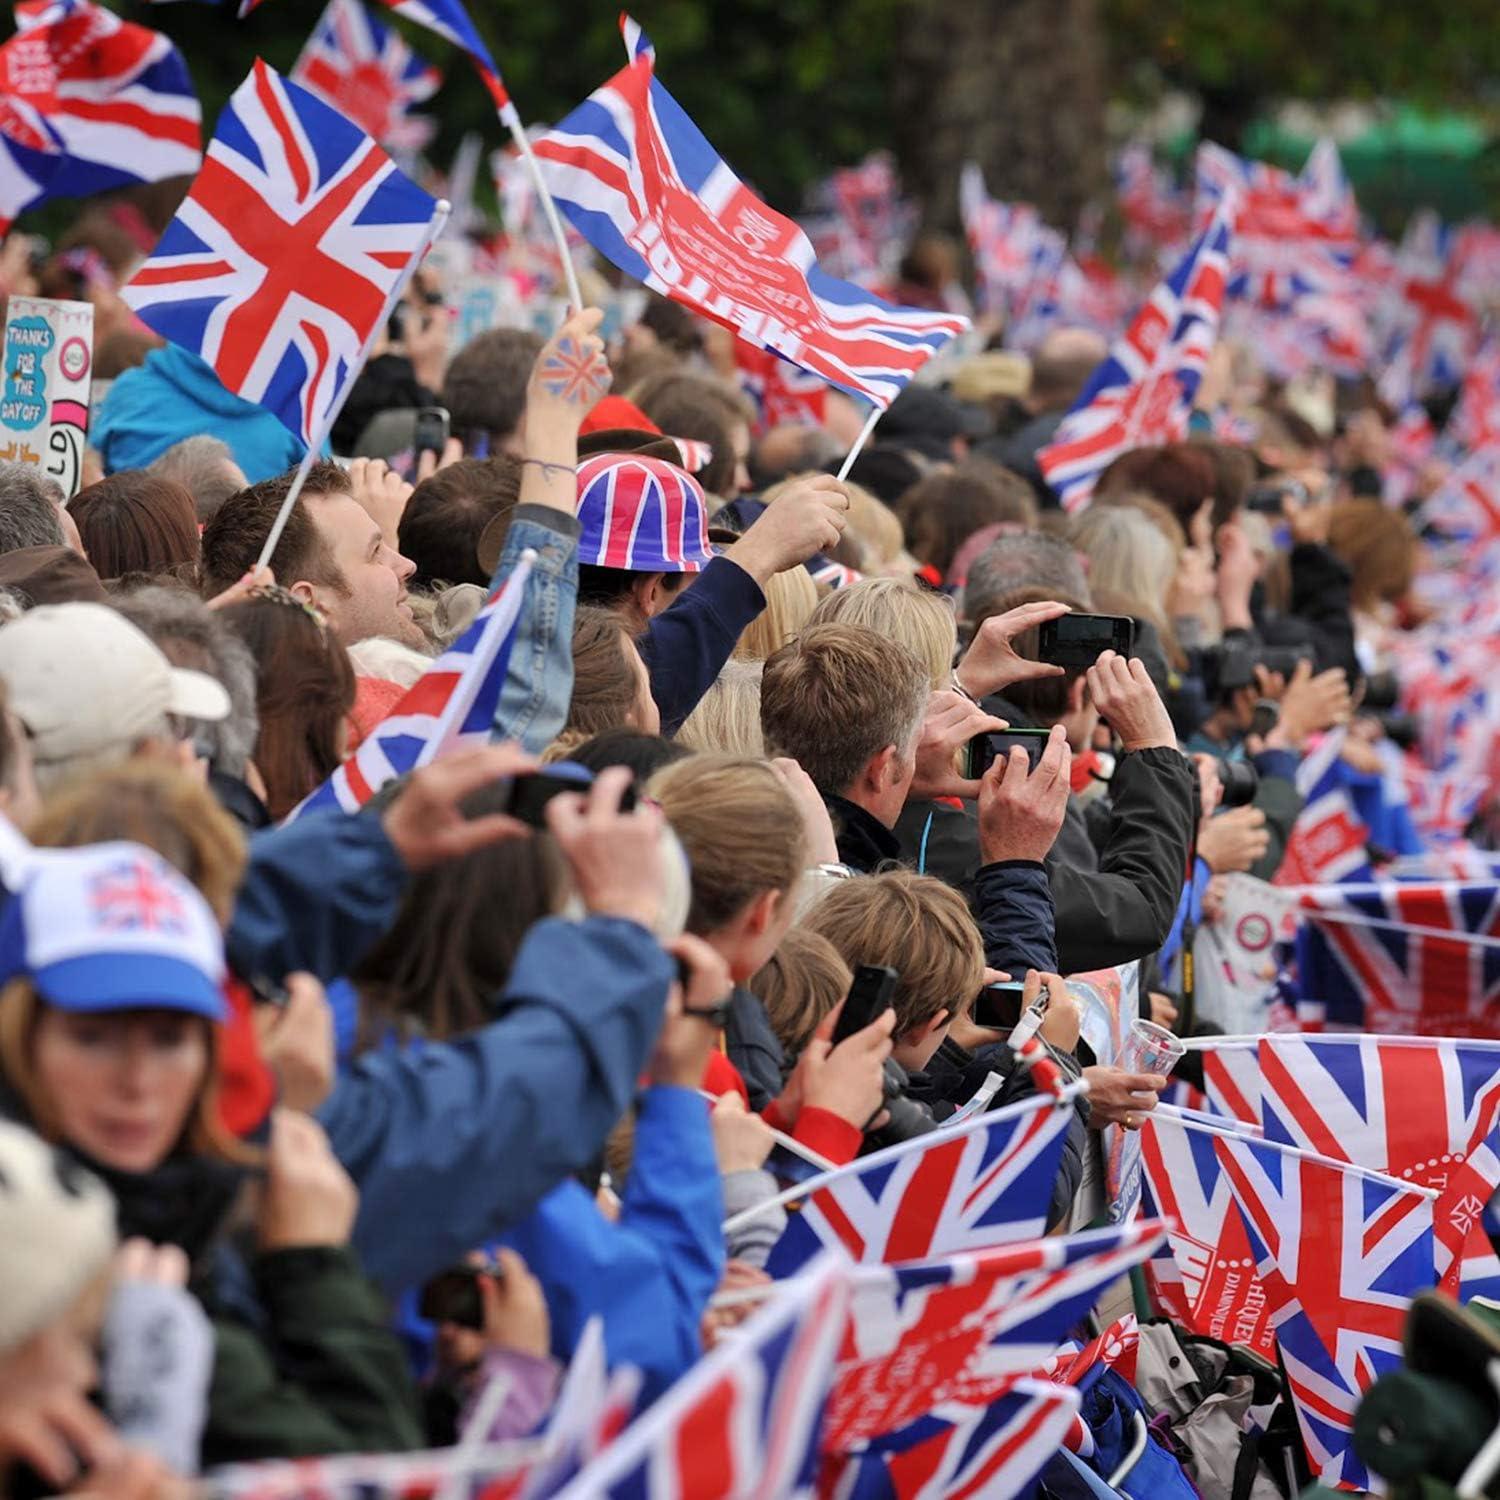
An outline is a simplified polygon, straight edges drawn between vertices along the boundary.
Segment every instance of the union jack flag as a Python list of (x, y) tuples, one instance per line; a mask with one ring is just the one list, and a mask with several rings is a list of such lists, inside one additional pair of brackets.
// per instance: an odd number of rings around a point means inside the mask
[(756, 435), (762, 435), (771, 428), (781, 425), (821, 426), (825, 412), (828, 387), (822, 380), (764, 348), (735, 339), (735, 359), (740, 386), (755, 405), (757, 413)]
[(186, 912), (176, 893), (163, 883), (149, 864), (137, 858), (106, 869), (91, 881), (89, 896), (91, 907), (100, 926), (111, 930), (181, 933), (186, 931)]
[(1459, 385), (1479, 341), (1479, 318), (1461, 291), (1454, 235), (1430, 209), (1414, 214), (1397, 253), (1398, 276), (1391, 305), (1396, 340), (1391, 356), (1398, 354), (1408, 362), (1413, 395)]
[(1294, 824), (1273, 883), (1283, 887), (1321, 885), (1367, 879), (1371, 872), (1367, 845), (1371, 833), (1360, 816), (1350, 790), (1348, 771), (1342, 756), (1346, 732), (1341, 727), (1329, 733), (1298, 767), (1295, 784), (1305, 803)]
[(1145, 1185), (1143, 1200), (1147, 1210), (1175, 1223), (1161, 1251), (1146, 1262), (1145, 1271), (1158, 1305), (1175, 1320), (1198, 1333), (1251, 1348), (1268, 1358), (1273, 1351), (1270, 1309), (1256, 1276), (1250, 1243), (1213, 1146), (1218, 1130), (1234, 1131), (1236, 1123), (1226, 1120), (1214, 1124), (1163, 1104), (1149, 1114), (1140, 1132)]
[(1258, 1049), (1265, 1137), (1438, 1191), (1434, 1209), (1435, 1255), (1440, 1288), (1464, 1302), (1474, 1295), (1495, 1296), (1500, 1268), (1481, 1223), (1482, 1210), (1500, 1185), (1500, 1165), (1493, 1150), (1500, 1119), (1500, 1043), (1341, 1035), (1263, 1038)]
[(1089, 1312), (1102, 1288), (1160, 1247), (1168, 1227), (1159, 1221), (1138, 1222), (928, 1261), (854, 1269), (849, 1321), (825, 1415), (821, 1445), (825, 1453), (844, 1453), (858, 1444), (902, 1430), (948, 1400), (978, 1404), (1000, 1398), (1018, 1376), (1027, 1375), (1051, 1355), (1070, 1328)]
[(1006, 203), (989, 197), (979, 165), (970, 162), (963, 167), (959, 187), (960, 209), (981, 292), (981, 303), (986, 311), (1010, 318), (1017, 300), (1031, 279), (1034, 253), (1045, 228), (1035, 207), (1025, 203)]
[(1246, 1227), (1310, 1464), (1324, 1484), (1354, 1490), (1371, 1489), (1372, 1477), (1352, 1448), (1352, 1420), (1361, 1396), (1379, 1375), (1401, 1366), (1403, 1325), (1412, 1296), (1434, 1283), (1433, 1192), (1383, 1176), (1244, 1135), (1218, 1133), (1211, 1139)]
[(1500, 443), (1484, 443), (1470, 451), (1448, 475), (1420, 512), (1421, 523), (1453, 540), (1484, 546), (1500, 537)]
[[(1034, 1372), (1037, 1378), (1083, 1390), (1094, 1385), (1105, 1370), (1115, 1370), (1127, 1383), (1135, 1384), (1139, 1352), (1140, 1334), (1136, 1316), (1131, 1314), (1116, 1320), (1085, 1345), (1069, 1340), (1064, 1341), (1055, 1353)], [(1080, 1415), (1075, 1415), (1062, 1437), (1062, 1445), (1084, 1457), (1091, 1457), (1097, 1449), (1092, 1430)]]
[[(390, 9), (456, 45), (468, 55), (497, 108), (508, 122), (514, 110), (496, 64), (460, 0), (382, 0)], [(241, 20), (260, 4), (262, 0), (241, 0), (239, 15)]]
[(1167, 279), (1159, 284), (1099, 368), (1059, 428), (1053, 444), (1038, 453), (1040, 469), (1069, 512), (1086, 506), (1099, 475), (1115, 457), (1135, 447), (1179, 440), (1185, 435), (1193, 400), (1216, 339), (1224, 294), (1233, 199), (1225, 198), (1205, 231)]
[(379, 22), (358, 0), (330, 0), (289, 77), (353, 121), (365, 134), (392, 148), (419, 150), (432, 139), (433, 122), (408, 115), (411, 107), (432, 97), (441, 82), (441, 74), (409, 47), (396, 30)]
[(359, 368), (365, 347), (430, 238), (436, 202), (402, 175), (376, 144), (336, 111), (258, 61), (227, 104), (197, 179), (153, 253), (123, 290), (123, 297), (152, 329), (205, 359), (228, 390), (267, 408), (311, 446), (331, 419)]
[(1019, 1496), (1064, 1441), (1071, 1426), (1081, 1425), (1079, 1393), (1069, 1386), (1022, 1378), (1014, 1381), (1004, 1396), (987, 1404), (946, 1402), (929, 1415), (855, 1456), (827, 1460), (819, 1487), (843, 1500), (960, 1500), (979, 1495)]
[(1375, 1033), (1483, 1038), (1495, 1035), (1500, 1017), (1500, 881), (1406, 883), (1384, 879), (1364, 885), (1314, 887), (1300, 893), (1305, 924), (1297, 943), (1298, 988), (1305, 998), (1322, 1001), (1328, 1019)]
[(1127, 238), (1137, 252), (1175, 251), (1186, 242), (1191, 233), (1192, 207), (1187, 195), (1178, 189), (1167, 172), (1156, 164), (1149, 145), (1137, 141), (1124, 147), (1115, 159), (1114, 172), (1120, 210), (1127, 229)]
[(558, 1494), (558, 1500), (637, 1500), (644, 1496), (678, 1496), (688, 1500), (721, 1500), (749, 1496), (811, 1496), (817, 1468), (819, 1426), (849, 1303), (848, 1271), (831, 1254), (785, 1285), (732, 1337), (703, 1359)]
[(438, 657), (331, 777), (288, 814), (286, 822), (311, 812), (339, 809), (349, 814), (358, 810), (388, 782), (458, 749), (486, 744), (490, 740), (495, 711), (506, 680), (517, 621), (532, 566), (525, 556), (500, 588), (494, 592), (464, 634)]
[(838, 1247), (859, 1264), (906, 1261), (1028, 1239), (1042, 1233), (1072, 1108), (1039, 1094), (1002, 1110), (989, 1112), (952, 1129), (933, 1132), (902, 1142), (807, 1183), (807, 1196), (772, 1250), (766, 1268), (774, 1278), (792, 1274), (826, 1248)]
[(937, 350), (969, 325), (962, 317), (891, 306), (859, 287), (833, 279), (819, 269), (804, 230), (754, 197), (654, 76), (654, 55), (644, 44), (633, 60), (552, 131), (534, 142), (535, 153), (558, 205), (592, 246), (622, 271), (857, 396), (884, 408)]
[(110, 189), (194, 173), (201, 159), (201, 112), (182, 56), (164, 34), (124, 20), (90, 0), (24, 0), (15, 6), (16, 32), (0, 49), (0, 214), (7, 222), (29, 206), (47, 198), (87, 196)]

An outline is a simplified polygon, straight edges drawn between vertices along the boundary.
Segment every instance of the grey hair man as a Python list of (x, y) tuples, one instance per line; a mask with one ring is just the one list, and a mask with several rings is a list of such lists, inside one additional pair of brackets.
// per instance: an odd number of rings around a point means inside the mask
[(996, 612), (996, 604), (1020, 588), (1041, 588), (1054, 597), (1072, 597), (1088, 603), (1090, 595), (1080, 555), (1067, 542), (1041, 531), (1001, 536), (971, 563), (963, 592), (961, 615), (972, 622)]
[(59, 488), (31, 465), (0, 463), (0, 554), (31, 547), (70, 546), (59, 509), (63, 497)]
[(184, 439), (171, 446), (149, 465), (147, 472), (172, 480), (186, 488), (193, 498), (200, 524), (206, 524), (228, 498), (247, 487), (248, 481), (226, 442), (210, 434), (197, 434)]

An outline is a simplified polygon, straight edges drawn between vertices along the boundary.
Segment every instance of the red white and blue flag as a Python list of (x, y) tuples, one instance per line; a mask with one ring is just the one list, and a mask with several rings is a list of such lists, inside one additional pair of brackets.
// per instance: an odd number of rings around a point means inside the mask
[(364, 350), (429, 241), (436, 202), (402, 175), (377, 145), (335, 110), (259, 62), (227, 103), (197, 179), (151, 256), (123, 290), (124, 299), (153, 330), (204, 359), (227, 389), (268, 409), (309, 445), (323, 432), (360, 366)]
[(811, 1496), (816, 1477), (820, 1423), (838, 1348), (846, 1327), (849, 1293), (848, 1268), (831, 1254), (785, 1285), (734, 1335), (698, 1363), (556, 1496), (558, 1500), (638, 1500), (651, 1495), (696, 1500), (733, 1500), (749, 1496)]
[(1167, 279), (1160, 283), (1092, 377), (1072, 410), (1064, 418), (1051, 445), (1037, 454), (1041, 471), (1068, 511), (1085, 507), (1101, 472), (1119, 455), (1136, 447), (1180, 440), (1186, 434), (1193, 401), (1216, 340), (1225, 291), (1233, 202), (1226, 197), (1202, 234)]
[(989, 196), (980, 166), (969, 162), (962, 170), (959, 187), (960, 209), (979, 284), (981, 305), (987, 312), (1010, 318), (1017, 301), (1032, 278), (1035, 252), (1045, 228), (1036, 207), (1026, 203), (1006, 203)]
[(778, 425), (821, 426), (826, 411), (828, 387), (822, 380), (764, 348), (735, 339), (735, 360), (740, 387), (756, 406), (755, 434), (760, 435)]
[(952, 1129), (933, 1132), (899, 1143), (803, 1185), (807, 1195), (769, 1256), (766, 1268), (774, 1278), (792, 1274), (826, 1248), (837, 1247), (856, 1263), (901, 1262), (1026, 1240), (1043, 1233), (1069, 1121), (1074, 1117), (1071, 1105), (1039, 1094), (1002, 1110), (985, 1113)]
[(1248, 1233), (1309, 1461), (1315, 1474), (1327, 1486), (1369, 1490), (1373, 1480), (1352, 1445), (1353, 1418), (1361, 1397), (1378, 1376), (1401, 1366), (1403, 1328), (1412, 1296), (1434, 1285), (1433, 1191), (1241, 1134), (1213, 1133), (1213, 1144)]
[(0, 218), (8, 222), (30, 205), (48, 198), (85, 196), (125, 186), (193, 174), (201, 161), (201, 111), (182, 55), (164, 34), (125, 20), (90, 0), (24, 0), (15, 7), (16, 32), (0, 49)]
[(1189, 238), (1192, 224), (1192, 205), (1187, 194), (1177, 188), (1168, 172), (1156, 164), (1151, 147), (1144, 142), (1132, 142), (1123, 148), (1116, 157), (1113, 171), (1121, 214), (1126, 226), (1128, 244), (1137, 254), (1179, 251)]
[(935, 352), (968, 326), (966, 318), (892, 306), (857, 286), (837, 280), (820, 271), (804, 230), (754, 197), (654, 76), (654, 54), (636, 27), (632, 61), (556, 127), (532, 145), (557, 205), (594, 248), (625, 273), (853, 394), (885, 407)]
[(1462, 289), (1456, 235), (1430, 210), (1423, 210), (1412, 217), (1397, 253), (1397, 278), (1389, 316), (1395, 327), (1395, 343), (1387, 353), (1406, 362), (1415, 396), (1459, 385), (1479, 344), (1480, 319)]
[(419, 56), (393, 28), (378, 21), (360, 0), (329, 0), (289, 77), (348, 118), (374, 140), (393, 149), (418, 150), (429, 142), (434, 130), (432, 121), (410, 115), (411, 107), (433, 97), (441, 81), (441, 73)]
[(532, 565), (525, 557), (494, 593), (463, 635), (432, 663), (395, 706), (335, 772), (288, 815), (287, 822), (310, 812), (338, 809), (350, 814), (366, 804), (384, 784), (456, 750), (489, 743), (495, 714), (507, 677), (516, 624)]
[(1368, 846), (1371, 832), (1358, 811), (1351, 791), (1349, 769), (1342, 758), (1346, 732), (1341, 727), (1328, 733), (1297, 768), (1296, 786), (1305, 803), (1293, 826), (1273, 883), (1279, 886), (1298, 887), (1367, 880), (1372, 874)]

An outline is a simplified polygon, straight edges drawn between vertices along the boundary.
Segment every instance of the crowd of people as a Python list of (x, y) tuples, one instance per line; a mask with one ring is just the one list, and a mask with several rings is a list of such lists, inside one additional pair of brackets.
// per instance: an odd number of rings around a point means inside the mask
[[(996, 1108), (1040, 1086), (973, 1003), (1005, 980), (1050, 997), (1040, 1034), (1054, 1063), (1090, 1086), (1076, 1101), (1047, 1227), (1086, 1227), (1105, 1210), (1100, 1130), (1140, 1128), (1168, 1080), (1098, 1062), (1061, 977), (1139, 961), (1152, 1019), (1184, 1033), (1198, 1026), (1181, 956), (1231, 873), (1275, 874), (1300, 807), (1298, 765), (1334, 725), (1357, 762), (1386, 732), (1361, 697), (1410, 615), (1417, 534), (1379, 495), (1394, 419), (1371, 388), (1285, 391), (1241, 348), (1219, 349), (1187, 440), (1124, 453), (1076, 518), (1058, 508), (1035, 459), (1107, 350), (1092, 332), (1061, 328), (1031, 353), (963, 352), (896, 399), (845, 481), (832, 477), (863, 419), (835, 392), (820, 424), (766, 425), (735, 379), (724, 333), (659, 300), (606, 349), (597, 309), (572, 315), (550, 340), (500, 328), (447, 355), (442, 285), (424, 273), (359, 381), (268, 562), (256, 564), (300, 457), (276, 418), (225, 393), (191, 355), (141, 334), (96, 285), (104, 386), (82, 489), (69, 499), (33, 468), (0, 464), (0, 879), (0, 1494), (171, 1495), (212, 1466), (243, 1460), (422, 1449), (455, 1442), (494, 1375), (508, 1380), (485, 1437), (524, 1437), (545, 1419), (586, 1323), (601, 1318), (608, 1362), (640, 1369), (648, 1402), (685, 1374), (754, 1307), (716, 1294), (761, 1286), (784, 1210), (722, 1226), (780, 1190), (767, 1164), (776, 1131), (832, 1165), (939, 1128), (997, 1072)], [(371, 734), (526, 557), (529, 563), (489, 748), (462, 749), (384, 787), (359, 810), (292, 814)], [(1044, 659), (1043, 627), (1078, 613), (1128, 618), (1130, 645), (1067, 665)], [(885, 1012), (835, 1042), (854, 971), (876, 964), (899, 974)], [(416, 447), (416, 411), (443, 406), (453, 434), (440, 450)], [(977, 766), (969, 748), (1016, 729), (1042, 732)], [(10, 260), (12, 294), (35, 283)]]

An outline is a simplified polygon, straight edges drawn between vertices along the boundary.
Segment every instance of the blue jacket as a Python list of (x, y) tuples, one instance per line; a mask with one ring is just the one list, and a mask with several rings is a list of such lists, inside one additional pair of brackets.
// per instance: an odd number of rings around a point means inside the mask
[(652, 693), (660, 713), (662, 734), (669, 736), (678, 730), (717, 678), (744, 629), (765, 609), (765, 596), (753, 578), (733, 561), (717, 556), (669, 608), (654, 618), (637, 644), (650, 676)]
[(724, 1272), (723, 1197), (706, 1103), (696, 1090), (657, 1086), (639, 1096), (631, 1169), (623, 1191), (619, 1222), (608, 1221), (579, 1182), (565, 1182), (549, 1193), (529, 1216), (502, 1235), (500, 1242), (518, 1251), (544, 1287), (551, 1323), (553, 1355), (569, 1361), (589, 1317), (602, 1316), (609, 1365), (637, 1365), (645, 1377), (644, 1397), (650, 1401), (690, 1367), (701, 1353), (700, 1321)]
[(650, 932), (632, 921), (595, 915), (579, 922), (548, 918), (531, 928), (517, 956), (496, 1023), (452, 1042), (365, 1054), (342, 1074), (318, 1115), (335, 1153), (360, 1189), (360, 1208), (352, 1240), (370, 1276), (392, 1293), (420, 1283), (523, 1218), (558, 1183), (596, 1159), (609, 1130), (624, 1113), (656, 1036), (674, 966)]
[(226, 390), (208, 364), (179, 345), (170, 343), (149, 353), (144, 363), (119, 375), (106, 394), (90, 430), (89, 442), (100, 453), (106, 473), (147, 465), (174, 444), (190, 436), (210, 431), (229, 445), (236, 461), (252, 484), (287, 470), (301, 462), (307, 448), (276, 416)]

